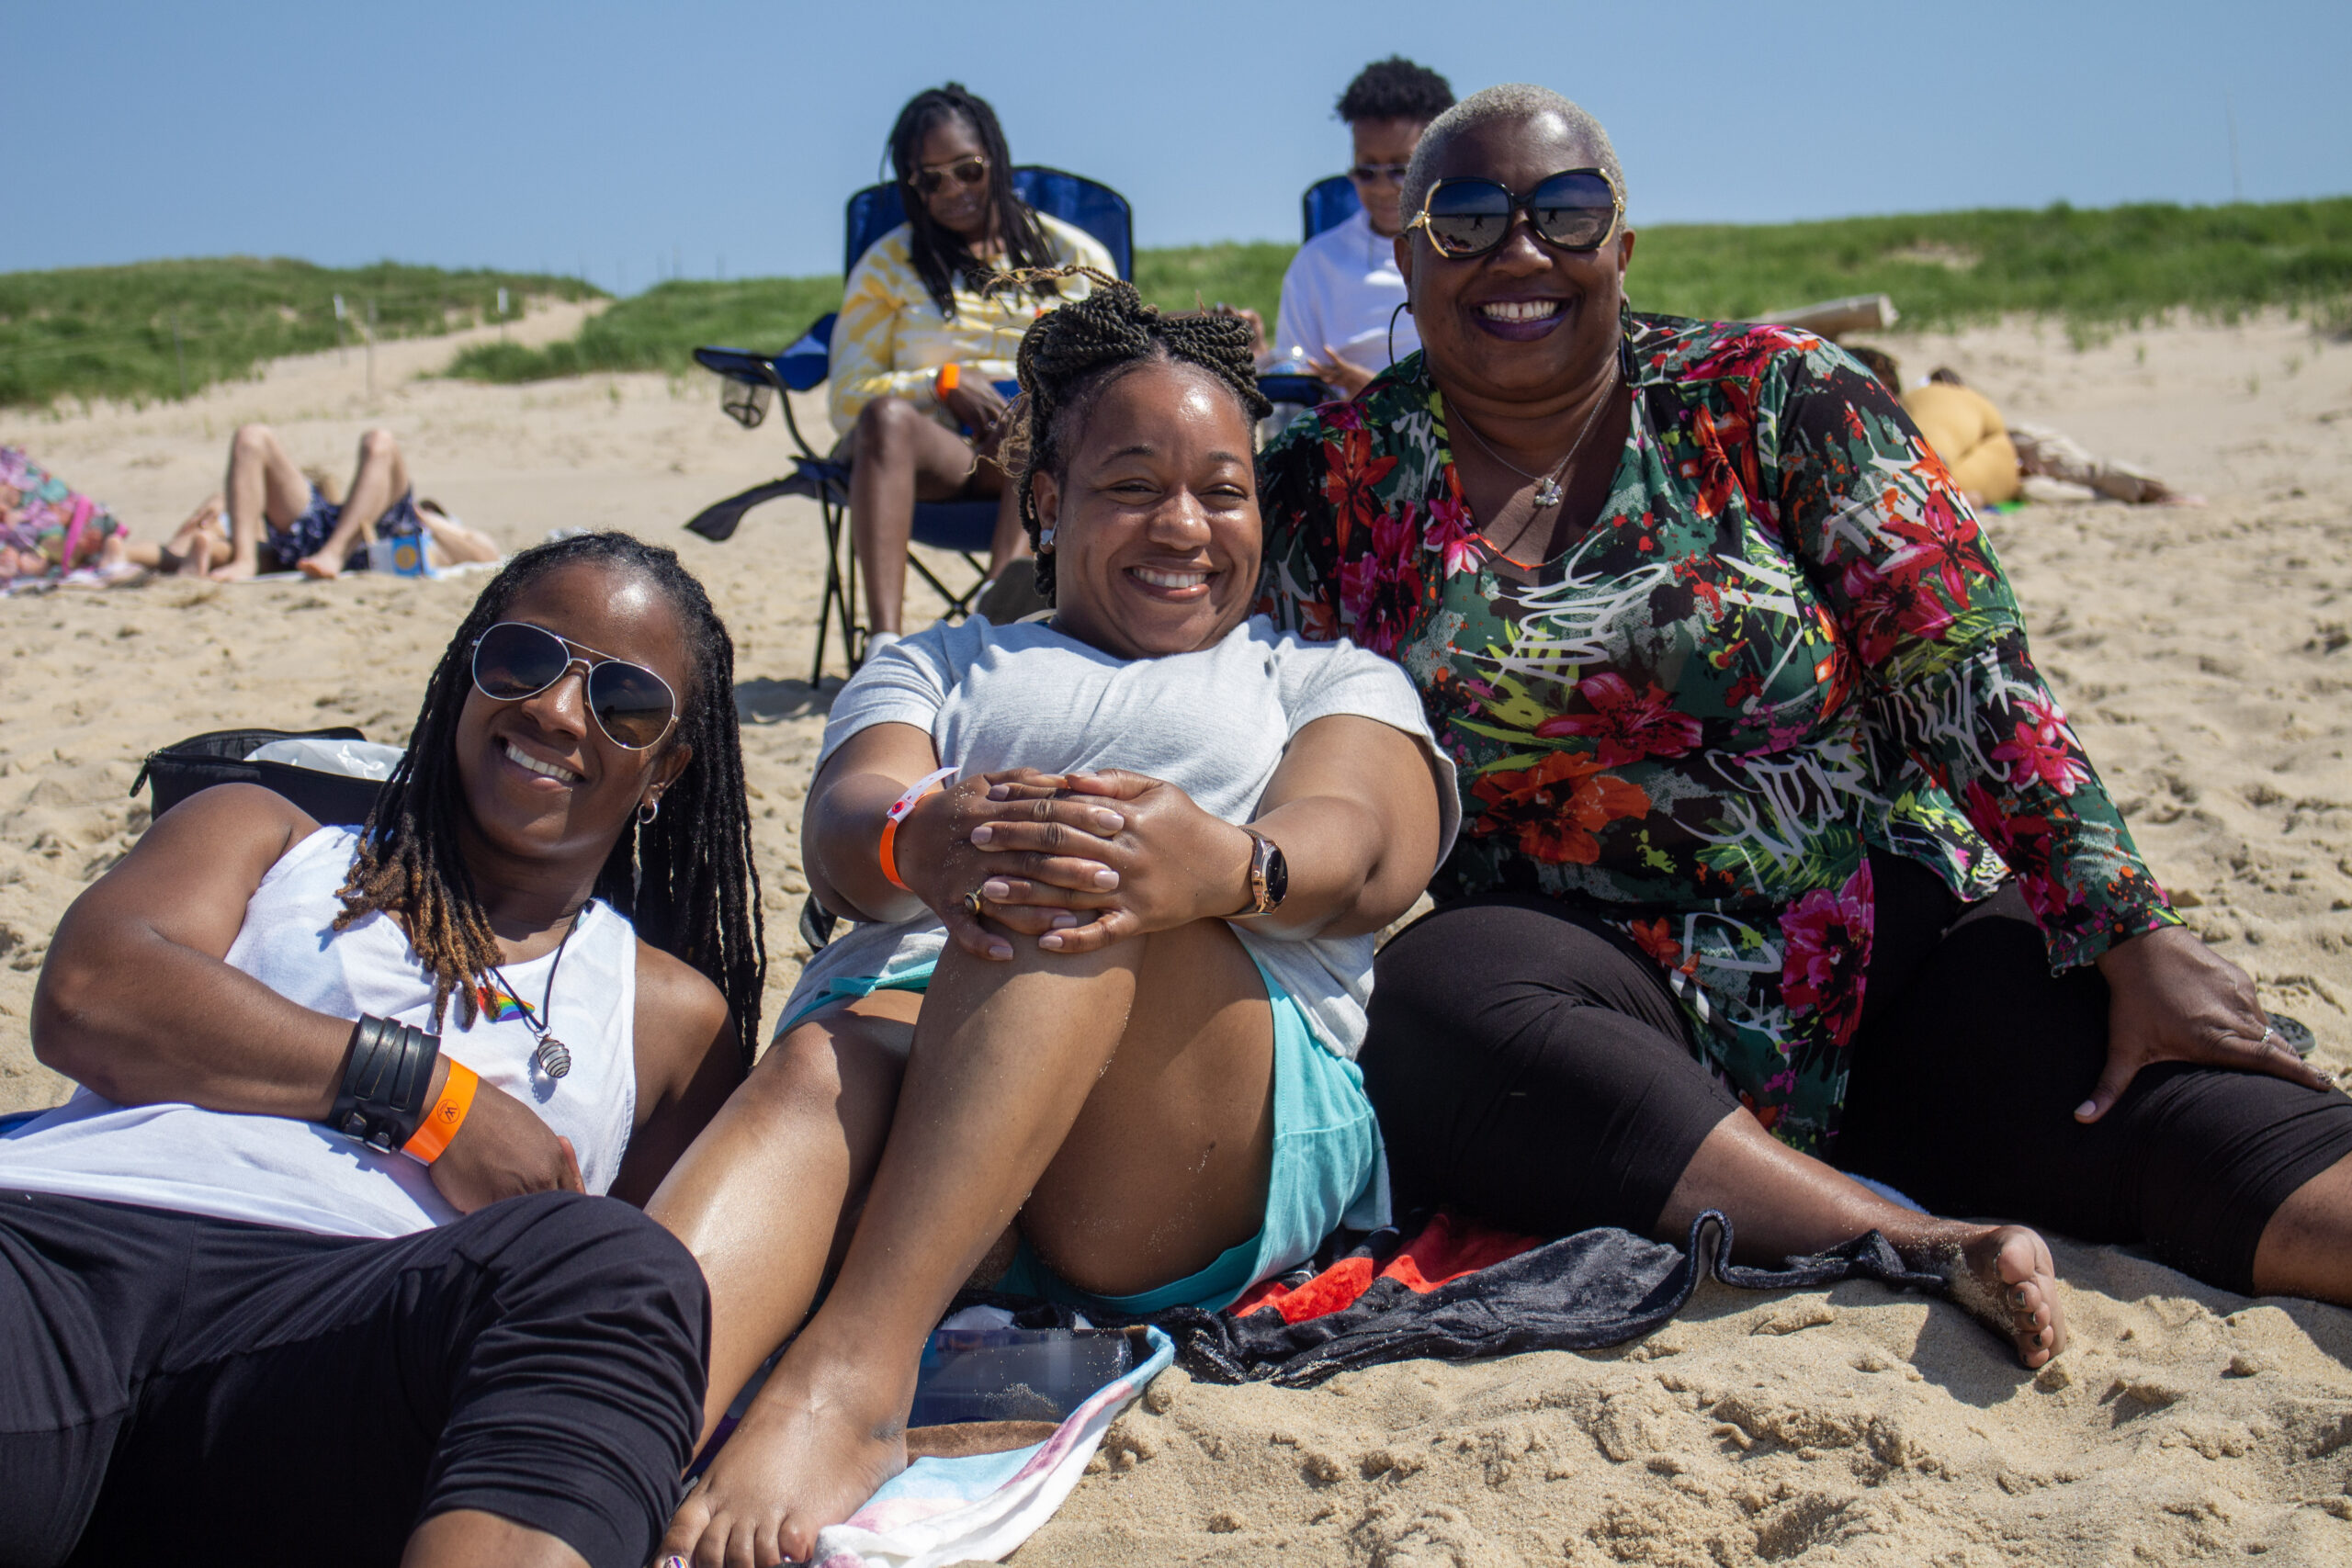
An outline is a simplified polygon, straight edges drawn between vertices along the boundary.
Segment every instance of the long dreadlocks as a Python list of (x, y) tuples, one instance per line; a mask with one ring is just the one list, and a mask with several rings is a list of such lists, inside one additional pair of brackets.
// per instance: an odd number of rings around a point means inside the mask
[(977, 290), (996, 274), (996, 268), (977, 259), (967, 242), (934, 221), (915, 182), (922, 143), (931, 130), (949, 119), (962, 119), (972, 130), (987, 158), (991, 204), (1007, 269), (1050, 268), (1057, 260), (1038, 215), (1014, 192), (1011, 157), (1001, 125), (990, 105), (956, 82), (917, 94), (901, 110), (889, 136), (888, 154), (910, 229), (910, 257), (933, 300), (946, 318), (955, 317), (953, 288), (959, 278)]
[(1050, 602), (1056, 593), (1053, 554), (1043, 548), (1031, 478), (1040, 470), (1062, 478), (1075, 436), (1071, 420), (1118, 378), (1147, 361), (1174, 362), (1204, 370), (1234, 395), (1253, 423), (1271, 412), (1271, 405), (1257, 388), (1250, 327), (1238, 316), (1208, 312), (1168, 314), (1145, 302), (1134, 286), (1091, 267), (1071, 266), (1004, 276), (990, 285), (992, 290), (1083, 275), (1096, 286), (1087, 298), (1055, 308), (1038, 318), (1023, 335), (1016, 361), (1021, 393), (1011, 409), (998, 459), (1018, 490), (1020, 512), (1032, 545), (1038, 589)]
[(460, 848), (458, 829), (467, 809), (455, 757), (455, 730), (470, 686), (473, 645), (530, 584), (557, 568), (583, 563), (615, 566), (643, 576), (664, 594), (683, 623), (692, 670), (670, 743), (690, 745), (692, 760), (664, 795), (664, 808), (650, 825), (628, 821), (602, 869), (594, 893), (632, 920), (639, 937), (698, 969), (718, 987), (731, 1010), (747, 1065), (755, 1050), (765, 963), (759, 882), (753, 860), (736, 710), (731, 638), (703, 588), (671, 550), (608, 531), (543, 544), (520, 552), (486, 587), (448, 645), (428, 684), (408, 747), (367, 821), (334, 924), (339, 931), (376, 911), (398, 917), (435, 987), (434, 1027), (438, 1028), (454, 993), (463, 1026), (470, 1027), (477, 1011), (475, 990), (502, 959)]

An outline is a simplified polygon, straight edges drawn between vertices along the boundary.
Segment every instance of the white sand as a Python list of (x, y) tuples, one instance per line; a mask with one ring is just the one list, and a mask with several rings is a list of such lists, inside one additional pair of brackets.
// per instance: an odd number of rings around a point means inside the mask
[[(1863, 1285), (1766, 1298), (1706, 1288), (1680, 1322), (1626, 1352), (1377, 1369), (1306, 1393), (1162, 1382), (1057, 1519), (1015, 1559), (1032, 1568), (1116, 1561), (1384, 1564), (1860, 1562), (2352, 1562), (2352, 1314), (2324, 1306), (2224, 1296), (2124, 1250), (2057, 1244), (2075, 1347), (2038, 1378), (1953, 1308)], [(2202, 932), (2319, 1033), (2325, 1066), (2352, 1070), (2352, 351), (2276, 318), (2231, 328), (2174, 324), (2075, 352), (2059, 330), (2017, 326), (1888, 344), (1913, 374), (1951, 362), (2005, 407), (2207, 496), (2203, 509), (2037, 506), (1987, 525), (2026, 601), (2038, 653), (2160, 875)], [(813, 507), (776, 502), (720, 547), (678, 530), (699, 506), (785, 468), (781, 431), (738, 432), (706, 381), (622, 375), (514, 389), (408, 379), (447, 360), (449, 340), (379, 348), (377, 397), (365, 396), (361, 355), (312, 356), (176, 406), (0, 418), (0, 440), (17, 441), (149, 534), (164, 532), (219, 479), (230, 432), (246, 419), (277, 424), (300, 459), (346, 469), (359, 432), (384, 423), (408, 442), (421, 491), (513, 546), (560, 526), (624, 526), (678, 546), (734, 627), (772, 949), (771, 1021), (796, 972), (797, 818), (822, 716), (807, 685), (821, 554)], [(480, 582), (360, 580), (328, 585), (153, 585), (0, 602), (8, 661), (0, 695), (0, 1110), (54, 1102), (65, 1087), (31, 1060), (24, 1021), (47, 935), (70, 899), (130, 845), (146, 814), (126, 793), (143, 752), (208, 728), (358, 723), (376, 739), (403, 738), (422, 681)], [(512, 330), (531, 339), (563, 335), (579, 312), (558, 307)]]

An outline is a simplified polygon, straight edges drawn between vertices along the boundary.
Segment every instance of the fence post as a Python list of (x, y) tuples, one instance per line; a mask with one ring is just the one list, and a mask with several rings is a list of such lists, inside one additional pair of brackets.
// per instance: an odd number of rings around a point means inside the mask
[(173, 306), (171, 312), (171, 321), (180, 400), (186, 400), (187, 394), (184, 355), (177, 306)]
[(347, 358), (344, 327), (345, 311), (344, 299), (339, 292), (333, 295), (333, 311), (335, 326), (339, 367), (347, 364)]
[(367, 393), (369, 398), (374, 398), (376, 388), (373, 368), (373, 355), (378, 320), (377, 301), (371, 297), (368, 303), (368, 329), (366, 336), (367, 350), (366, 356)]

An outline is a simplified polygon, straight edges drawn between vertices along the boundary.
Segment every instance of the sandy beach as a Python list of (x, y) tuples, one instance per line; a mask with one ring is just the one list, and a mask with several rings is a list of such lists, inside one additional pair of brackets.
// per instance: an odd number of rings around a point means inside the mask
[[(2352, 1561), (2352, 1312), (2212, 1292), (2134, 1253), (2055, 1239), (2074, 1347), (2037, 1376), (1952, 1307), (1866, 1285), (1761, 1297), (1708, 1287), (1674, 1325), (1618, 1352), (1380, 1368), (1306, 1393), (1198, 1385), (1172, 1372), (1119, 1425), (1063, 1513), (1012, 1560), (1030, 1568), (1122, 1562), (1422, 1565), (1536, 1562), (2075, 1563)], [(2197, 929), (2319, 1036), (2318, 1060), (2352, 1082), (2352, 348), (2273, 317), (2126, 330), (2080, 348), (2054, 323), (1886, 339), (1911, 376), (1950, 363), (2007, 411), (2160, 474), (2203, 506), (2032, 505), (1985, 524), (2026, 604), (2035, 650), (2158, 874)], [(747, 434), (722, 417), (709, 379), (606, 375), (513, 389), (436, 380), (429, 374), (482, 333), (378, 347), (371, 394), (361, 352), (302, 357), (175, 405), (0, 413), (0, 435), (113, 507), (142, 537), (163, 535), (220, 480), (231, 432), (248, 420), (274, 424), (300, 460), (347, 473), (362, 430), (393, 428), (424, 494), (512, 547), (561, 527), (621, 527), (677, 546), (733, 627), (772, 963), (769, 1023), (797, 973), (797, 820), (827, 696), (807, 685), (823, 558), (814, 507), (774, 502), (720, 547), (679, 530), (700, 506), (786, 468), (780, 419)], [(57, 1102), (68, 1087), (31, 1059), (25, 1018), (50, 931), (72, 898), (135, 841), (148, 810), (128, 793), (145, 752), (207, 728), (358, 724), (372, 739), (404, 740), (425, 674), (482, 581), (360, 578), (233, 586), (177, 581), (8, 598), (0, 619), (0, 1111)], [(553, 306), (509, 330), (527, 342), (570, 333), (580, 310)]]

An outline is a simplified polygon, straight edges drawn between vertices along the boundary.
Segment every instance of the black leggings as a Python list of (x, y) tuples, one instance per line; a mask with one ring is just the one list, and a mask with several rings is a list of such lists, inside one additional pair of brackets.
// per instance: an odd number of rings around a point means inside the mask
[(451, 1509), (481, 1509), (557, 1536), (597, 1568), (639, 1568), (666, 1528), (700, 1422), (707, 1336), (707, 1298), (699, 1270), (684, 1247), (639, 1212), (611, 1199), (550, 1193), (503, 1201), (439, 1229), (391, 1240), (341, 1238), (38, 1193), (0, 1190), (0, 1566), (112, 1562), (396, 1563), (418, 1523)]
[[(2106, 1058), (2107, 987), (2094, 967), (2051, 976), (2041, 932), (2013, 886), (1973, 906), (1961, 905), (1930, 871), (1892, 856), (1872, 856), (1876, 930), (1842, 1125), (1829, 1157), (1842, 1168), (1889, 1183), (1937, 1213), (1996, 1215), (2101, 1243), (2145, 1243), (2169, 1265), (2231, 1291), (2250, 1293), (2254, 1252), (2269, 1217), (2297, 1188), (2352, 1153), (2352, 1099), (2259, 1075), (2173, 1064), (2143, 1071), (2105, 1119), (2085, 1127), (2071, 1113), (2094, 1086)], [(1738, 1101), (1696, 1057), (1689, 1022), (1654, 962), (1555, 900), (1499, 895), (1446, 906), (1400, 933), (1381, 951), (1361, 1067), (1385, 1131), (1399, 1206), (1442, 1201), (1510, 1228), (1553, 1235), (1604, 1224), (1647, 1234), (1702, 1141)]]

